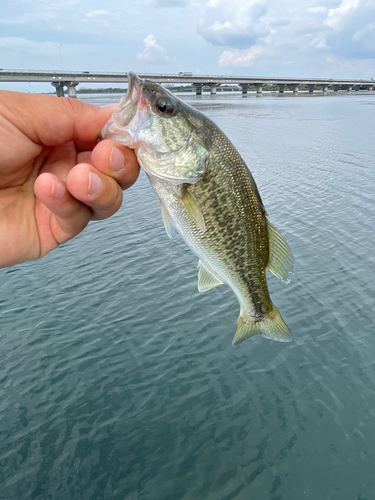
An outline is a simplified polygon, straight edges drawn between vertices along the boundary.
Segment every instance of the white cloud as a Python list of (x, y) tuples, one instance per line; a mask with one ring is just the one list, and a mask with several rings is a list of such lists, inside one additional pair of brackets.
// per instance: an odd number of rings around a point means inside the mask
[(375, 23), (373, 22), (366, 25), (361, 29), (356, 31), (353, 36), (352, 39), (354, 41), (360, 40), (362, 37), (367, 36), (371, 36), (373, 37), (375, 33)]
[(316, 49), (328, 49), (327, 43), (324, 37), (320, 37), (320, 36), (315, 38), (310, 42), (310, 46), (314, 47)]
[[(375, 56), (375, 0), (138, 0), (134, 2), (119, 0), (65, 0), (61, 3), (54, 0), (6, 0), (1, 3), (0, 22), (0, 66), (7, 68), (61, 69), (61, 64), (65, 69), (115, 71), (131, 70), (141, 72), (145, 69), (156, 73), (164, 64), (163, 71), (176, 73), (183, 70), (193, 70), (198, 67), (211, 74), (223, 72), (223, 67), (234, 68), (231, 73), (247, 75), (251, 66), (251, 74), (266, 75), (324, 76), (341, 77), (350, 76), (365, 77), (367, 64), (372, 69)], [(334, 65), (326, 61), (327, 57), (342, 63)], [(354, 65), (354, 61), (366, 62)]]
[(137, 55), (138, 60), (151, 62), (156, 63), (164, 63), (168, 61), (167, 50), (156, 42), (155, 36), (152, 33), (143, 40), (144, 44), (144, 50)]
[[(123, 6), (115, 0), (115, 5), (111, 4), (111, 8), (103, 9), (103, 3), (98, 0), (66, 0), (62, 2), (43, 0), (32, 1), (28, 0), (12, 0), (12, 2), (3, 2), (6, 6), (1, 5), (0, 24), (16, 28), (20, 26), (24, 27), (24, 32), (17, 35), (28, 37), (31, 31), (39, 41), (47, 31), (52, 39), (53, 33), (62, 32), (80, 36), (81, 40), (86, 35), (106, 35), (106, 41), (121, 29), (123, 33), (127, 33), (127, 26), (133, 21), (131, 8)], [(124, 30), (124, 17), (127, 22)]]
[(374, 0), (308, 0), (304, 2), (298, 0), (208, 0), (205, 6), (201, 22), (198, 27), (197, 33), (203, 37), (205, 41), (216, 47), (222, 45), (223, 49), (218, 58), (218, 67), (230, 66), (239, 68), (256, 67), (255, 71), (266, 71), (274, 73), (276, 67), (283, 68), (286, 61), (291, 62), (298, 72), (308, 71), (312, 77), (315, 71), (321, 75), (325, 68), (327, 55), (335, 56), (358, 57), (359, 53), (366, 57), (372, 57), (369, 53), (375, 45), (375, 33), (371, 26), (366, 27), (366, 19), (374, 19)]
[(199, 23), (197, 32), (207, 41), (215, 45), (229, 45), (238, 46), (251, 45), (259, 37), (267, 35), (269, 31), (268, 27), (262, 22), (262, 17), (266, 13), (268, 0), (210, 0), (206, 6), (202, 21)]
[(328, 10), (327, 18), (323, 23), (332, 28), (337, 29), (341, 27), (342, 23), (349, 13), (354, 10), (358, 8), (360, 4), (359, 0), (342, 0), (341, 4), (336, 8)]
[(218, 63), (220, 67), (227, 67), (231, 66), (238, 67), (248, 67), (252, 66), (256, 59), (260, 56), (265, 52), (264, 48), (260, 46), (254, 46), (243, 50), (225, 51), (220, 55)]
[(362, 29), (356, 31), (352, 36), (351, 40), (360, 44), (366, 50), (375, 54), (375, 22), (366, 24)]

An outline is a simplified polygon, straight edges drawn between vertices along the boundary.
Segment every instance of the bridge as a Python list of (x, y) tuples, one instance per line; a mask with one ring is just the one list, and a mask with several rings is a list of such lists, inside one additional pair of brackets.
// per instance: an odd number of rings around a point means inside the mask
[[(325, 94), (330, 88), (337, 92), (341, 87), (349, 91), (363, 89), (374, 90), (375, 81), (371, 80), (306, 78), (282, 77), (258, 77), (222, 76), (194, 74), (190, 72), (181, 72), (177, 74), (138, 74), (142, 79), (146, 78), (160, 84), (191, 84), (195, 89), (196, 95), (201, 95), (203, 87), (209, 87), (211, 94), (216, 94), (218, 85), (238, 85), (242, 90), (244, 96), (251, 85), (255, 86), (256, 91), (259, 95), (265, 85), (274, 85), (278, 87), (280, 93), (283, 93), (286, 86), (296, 94), (301, 86), (305, 84), (311, 93), (319, 85)], [(57, 96), (64, 96), (64, 87), (68, 88), (68, 97), (76, 97), (76, 86), (82, 83), (119, 83), (126, 84), (128, 80), (128, 73), (83, 71), (79, 72), (71, 71), (15, 70), (0, 69), (0, 82), (49, 82), (55, 87)]]

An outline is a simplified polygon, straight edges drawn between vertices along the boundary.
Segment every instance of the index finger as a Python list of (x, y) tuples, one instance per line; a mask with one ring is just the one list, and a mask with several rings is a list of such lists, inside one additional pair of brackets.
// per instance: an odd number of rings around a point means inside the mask
[(134, 150), (128, 148), (112, 140), (103, 140), (97, 144), (91, 154), (91, 162), (94, 167), (101, 172), (113, 178), (120, 185), (122, 189), (127, 189), (132, 186), (138, 177), (140, 169)]
[(1, 114), (14, 126), (36, 144), (47, 146), (57, 146), (74, 141), (80, 150), (92, 149), (96, 143), (102, 128), (113, 112), (113, 107), (100, 107), (82, 102), (76, 99), (37, 94), (26, 94), (8, 91), (0, 91), (0, 104)]

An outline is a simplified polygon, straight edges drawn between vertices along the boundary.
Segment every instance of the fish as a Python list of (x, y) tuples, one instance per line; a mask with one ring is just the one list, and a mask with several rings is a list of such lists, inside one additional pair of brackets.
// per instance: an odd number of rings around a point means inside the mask
[(175, 229), (198, 258), (198, 291), (204, 292), (222, 284), (228, 284), (239, 301), (240, 311), (232, 344), (236, 345), (257, 334), (276, 341), (287, 342), (291, 340), (291, 332), (271, 300), (266, 279), (266, 268), (284, 283), (289, 283), (289, 275), (293, 270), (293, 255), (287, 243), (270, 221), (254, 179), (243, 159), (228, 138), (213, 121), (198, 110), (187, 104), (161, 85), (149, 80), (143, 80), (130, 71), (127, 93), (120, 102), (119, 106), (101, 132), (101, 139), (111, 139), (134, 150), (138, 159), (160, 201), (162, 218), (166, 232), (170, 238)]

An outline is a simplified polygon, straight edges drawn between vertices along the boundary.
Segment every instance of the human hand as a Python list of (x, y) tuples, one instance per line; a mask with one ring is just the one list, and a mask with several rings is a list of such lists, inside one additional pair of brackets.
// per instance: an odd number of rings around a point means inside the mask
[(102, 108), (73, 99), (34, 94), (0, 91), (0, 268), (39, 258), (80, 233), (92, 219), (104, 219), (114, 214), (121, 207), (123, 189), (130, 187), (138, 177), (139, 166), (133, 151), (110, 140), (97, 142), (100, 131), (115, 109), (108, 107)]

